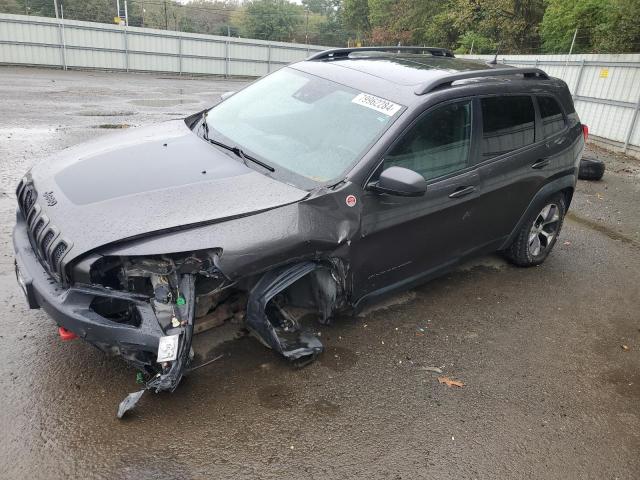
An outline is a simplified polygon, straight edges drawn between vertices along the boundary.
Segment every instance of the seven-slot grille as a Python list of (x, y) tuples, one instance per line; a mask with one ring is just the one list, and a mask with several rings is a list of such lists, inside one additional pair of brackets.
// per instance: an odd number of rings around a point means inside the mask
[(24, 178), (18, 186), (16, 194), (20, 210), (26, 221), (31, 242), (35, 252), (43, 265), (56, 279), (60, 279), (61, 273), (61, 261), (66, 253), (69, 249), (69, 242), (62, 238), (60, 232), (49, 220), (36, 201), (37, 197), (37, 193), (33, 185)]

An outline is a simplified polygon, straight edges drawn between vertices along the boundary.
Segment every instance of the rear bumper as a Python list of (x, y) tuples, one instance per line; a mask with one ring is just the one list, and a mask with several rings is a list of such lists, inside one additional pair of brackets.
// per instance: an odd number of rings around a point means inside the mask
[(163, 334), (151, 305), (147, 302), (127, 297), (127, 300), (133, 301), (140, 315), (140, 326), (134, 326), (115, 322), (99, 315), (90, 308), (91, 302), (97, 297), (123, 298), (121, 293), (104, 289), (85, 287), (64, 288), (54, 281), (40, 263), (31, 245), (27, 232), (27, 227), (22, 215), (18, 212), (16, 225), (13, 232), (13, 241), (15, 254), (16, 272), (20, 272), (21, 282), (27, 296), (27, 301), (30, 308), (42, 308), (57, 324), (107, 352), (121, 355), (134, 363), (141, 365), (149, 364), (149, 359), (157, 352), (159, 339)]

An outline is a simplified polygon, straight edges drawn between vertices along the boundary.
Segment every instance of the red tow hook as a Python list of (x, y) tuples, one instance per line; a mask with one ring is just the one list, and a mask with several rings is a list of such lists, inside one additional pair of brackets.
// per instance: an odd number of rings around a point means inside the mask
[(59, 335), (62, 341), (70, 341), (75, 339), (78, 338), (76, 334), (68, 330), (63, 327), (59, 327), (58, 330)]

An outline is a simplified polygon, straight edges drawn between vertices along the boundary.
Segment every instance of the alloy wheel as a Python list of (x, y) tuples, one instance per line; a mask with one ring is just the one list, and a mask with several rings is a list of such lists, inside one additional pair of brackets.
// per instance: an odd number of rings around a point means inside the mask
[(557, 204), (552, 203), (545, 206), (536, 217), (529, 233), (528, 241), (529, 253), (534, 257), (538, 257), (549, 249), (553, 242), (557, 234), (560, 221), (560, 211)]

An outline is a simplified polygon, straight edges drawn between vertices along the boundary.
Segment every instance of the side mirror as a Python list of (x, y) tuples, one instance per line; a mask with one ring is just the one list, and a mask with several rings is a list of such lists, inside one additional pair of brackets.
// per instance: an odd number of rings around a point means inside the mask
[(425, 194), (427, 187), (426, 181), (422, 175), (412, 170), (406, 168), (395, 166), (391, 166), (382, 172), (377, 182), (369, 184), (368, 189), (381, 193), (386, 193), (390, 195), (412, 197), (421, 196)]
[(224, 92), (221, 96), (222, 101), (223, 101), (234, 95), (237, 92), (235, 91), (227, 91), (229, 92)]

